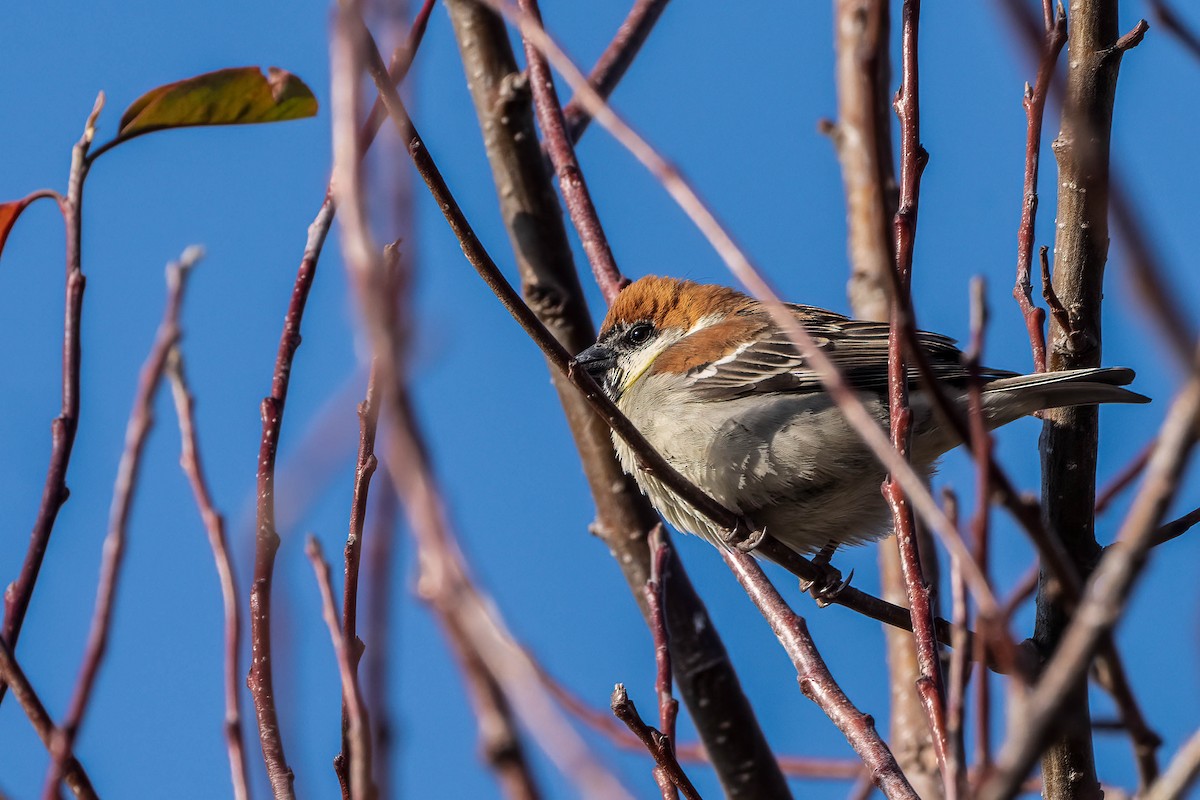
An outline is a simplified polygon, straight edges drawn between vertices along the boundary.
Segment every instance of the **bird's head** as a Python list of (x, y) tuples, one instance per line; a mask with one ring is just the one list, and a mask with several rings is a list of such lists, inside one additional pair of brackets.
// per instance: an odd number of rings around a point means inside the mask
[(577, 355), (574, 361), (586, 370), (614, 402), (648, 373), (667, 372), (683, 373), (696, 366), (714, 361), (728, 352), (738, 337), (737, 315), (754, 307), (755, 302), (745, 295), (727, 287), (653, 276), (646, 276), (634, 282), (621, 291), (610, 308), (595, 344)]

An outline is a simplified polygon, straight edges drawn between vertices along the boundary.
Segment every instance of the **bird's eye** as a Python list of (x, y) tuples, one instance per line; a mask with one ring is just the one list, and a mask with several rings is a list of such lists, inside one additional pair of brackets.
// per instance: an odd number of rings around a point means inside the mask
[(653, 326), (648, 323), (639, 323), (631, 328), (627, 335), (627, 339), (631, 344), (638, 345), (643, 344), (649, 340), (653, 333)]

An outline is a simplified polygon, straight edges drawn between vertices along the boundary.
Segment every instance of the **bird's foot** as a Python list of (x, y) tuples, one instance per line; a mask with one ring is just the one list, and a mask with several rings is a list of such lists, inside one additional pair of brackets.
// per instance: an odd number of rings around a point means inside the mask
[(811, 562), (820, 574), (815, 580), (800, 580), (800, 590), (813, 596), (819, 607), (825, 607), (833, 603), (839, 594), (849, 586), (854, 574), (853, 570), (843, 579), (841, 572), (829, 563), (837, 548), (837, 544), (831, 543), (822, 548), (814, 557)]
[(762, 542), (766, 536), (765, 528), (755, 530), (747, 524), (745, 520), (739, 520), (738, 525), (735, 529), (725, 531), (722, 537), (726, 545), (730, 546), (743, 553), (752, 553)]

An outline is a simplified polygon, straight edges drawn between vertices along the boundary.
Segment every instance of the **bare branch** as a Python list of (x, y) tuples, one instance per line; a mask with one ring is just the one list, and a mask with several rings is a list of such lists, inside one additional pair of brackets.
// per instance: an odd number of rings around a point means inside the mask
[[(53, 722), (12, 652), (4, 642), (0, 639), (0, 677), (11, 687), (16, 700), (22, 707), (43, 744), (48, 750), (52, 750), (56, 730)], [(82, 800), (94, 800), (98, 797), (86, 773), (77, 759), (72, 754), (66, 761), (63, 772), (64, 780), (74, 795)]]
[[(588, 77), (589, 83), (600, 96), (608, 98), (628, 69), (666, 7), (668, 0), (635, 0), (634, 4), (613, 39), (597, 61)], [(567, 129), (571, 142), (578, 142), (591, 120), (591, 115), (573, 98), (563, 109)]]
[(178, 261), (168, 266), (166, 273), (168, 292), (165, 310), (149, 355), (140, 373), (134, 403), (126, 429), (124, 449), (119, 463), (103, 552), (94, 610), (80, 673), (63, 723), (54, 733), (52, 751), (52, 760), (44, 788), (44, 796), (50, 800), (58, 796), (58, 788), (67, 758), (71, 755), (107, 646), (127, 535), (127, 527), (138, 482), (142, 453), (153, 423), (153, 402), (165, 373), (168, 357), (180, 337), (179, 316), (188, 274), (204, 253), (200, 247), (189, 247)]
[[(62, 398), (60, 414), (51, 423), (52, 448), (41, 500), (19, 576), (4, 592), (5, 617), (0, 635), (11, 651), (15, 651), (23, 623), (59, 511), (69, 496), (66, 479), (79, 419), (81, 354), (80, 339), (83, 296), (86, 280), (81, 268), (81, 244), (83, 191), (88, 171), (87, 155), (95, 135), (97, 119), (104, 105), (104, 95), (101, 91), (86, 121), (83, 134), (73, 148), (66, 198), (59, 204), (64, 218), (66, 233), (65, 258), (66, 280), (62, 367)], [(7, 685), (0, 682), (0, 701)]]
[(1160, 776), (1142, 796), (1142, 800), (1179, 800), (1187, 795), (1189, 789), (1200, 775), (1200, 731), (1197, 731), (1181, 748)]
[(312, 564), (320, 592), (323, 617), (330, 634), (340, 673), (343, 702), (343, 707), (348, 712), (349, 776), (350, 797), (354, 800), (366, 800), (375, 794), (371, 780), (370, 738), (367, 723), (367, 714), (348, 641), (340, 628), (333, 592), (330, 570), (317, 539), (309, 535), (304, 552)]
[(224, 658), (225, 717), (223, 726), (229, 756), (235, 800), (248, 800), (249, 794), (246, 754), (241, 727), (241, 700), (239, 678), (241, 623), (233, 561), (229, 551), (223, 518), (215, 508), (203, 470), (194, 418), (194, 401), (187, 384), (181, 353), (177, 345), (169, 355), (166, 370), (171, 384), (181, 437), (181, 466), (190, 483), (213, 553), (221, 589), (225, 624)]
[(673, 789), (678, 788), (688, 800), (699, 800), (700, 796), (691, 783), (675, 758), (670, 737), (646, 724), (639, 715), (633, 702), (628, 696), (623, 684), (617, 684), (612, 694), (611, 701), (612, 712), (619, 719), (640, 739), (657, 764), (656, 773), (660, 773), (667, 777), (667, 787), (660, 781), (664, 799), (677, 796)]

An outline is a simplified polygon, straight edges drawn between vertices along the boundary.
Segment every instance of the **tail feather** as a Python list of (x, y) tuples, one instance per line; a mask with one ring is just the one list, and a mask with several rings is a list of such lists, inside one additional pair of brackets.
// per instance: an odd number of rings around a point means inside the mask
[(1013, 418), (1042, 409), (1103, 403), (1148, 403), (1150, 398), (1124, 388), (1136, 377), (1133, 370), (1121, 367), (1106, 367), (1050, 372), (1003, 378), (990, 382), (983, 387), (986, 404), (997, 416)]

